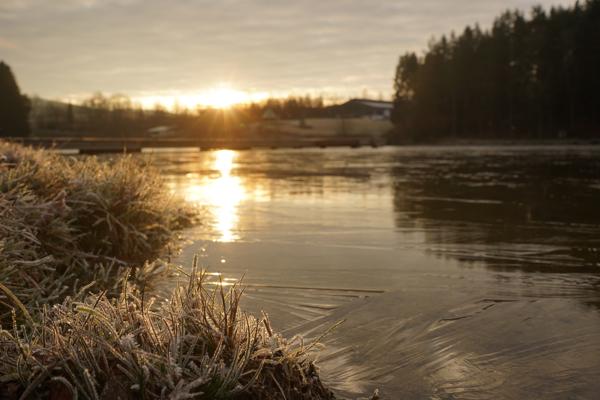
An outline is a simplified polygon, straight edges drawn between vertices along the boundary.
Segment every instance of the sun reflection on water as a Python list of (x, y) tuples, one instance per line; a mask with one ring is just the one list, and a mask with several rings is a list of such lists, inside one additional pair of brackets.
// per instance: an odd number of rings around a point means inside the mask
[(247, 196), (246, 190), (241, 179), (231, 174), (237, 155), (236, 151), (226, 150), (220, 150), (215, 152), (211, 161), (211, 169), (215, 171), (216, 175), (208, 178), (199, 182), (189, 184), (185, 189), (185, 197), (187, 201), (194, 202), (210, 208), (214, 220), (213, 223), (213, 228), (218, 235), (217, 240), (221, 242), (231, 242), (239, 239), (239, 235), (235, 232), (238, 226), (239, 220), (238, 208), (240, 204)]

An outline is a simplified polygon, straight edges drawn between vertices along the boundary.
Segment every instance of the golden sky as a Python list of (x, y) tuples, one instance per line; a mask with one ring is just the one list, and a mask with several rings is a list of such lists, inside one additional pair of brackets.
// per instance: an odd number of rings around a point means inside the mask
[(529, 9), (535, 4), (549, 5), (574, 3), (560, 0), (426, 0), (414, 1), (392, 0), (98, 0), (0, 0), (0, 57), (12, 67), (24, 92), (48, 98), (81, 100), (97, 90), (106, 93), (123, 93), (144, 104), (159, 103), (184, 106), (245, 101), (290, 94), (307, 94), (346, 97), (391, 95), (395, 65), (400, 54), (408, 50), (423, 51), (432, 36), (462, 30), (465, 25), (478, 22), (484, 27), (489, 26), (494, 17), (507, 8)]

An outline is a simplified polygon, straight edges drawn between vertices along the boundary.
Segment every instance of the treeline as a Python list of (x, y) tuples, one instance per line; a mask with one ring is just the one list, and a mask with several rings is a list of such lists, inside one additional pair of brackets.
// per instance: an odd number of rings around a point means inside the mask
[(109, 96), (100, 93), (96, 93), (79, 104), (75, 104), (44, 100), (39, 98), (32, 98), (32, 111), (31, 122), (34, 135), (60, 136), (65, 135), (125, 137), (130, 136), (143, 136), (151, 129), (157, 127), (178, 127), (185, 130), (192, 129), (197, 122), (195, 117), (190, 112), (183, 110), (176, 112), (167, 111), (164, 107), (157, 106), (153, 109), (145, 109), (140, 105), (135, 103), (127, 96), (118, 94)]
[(28, 119), (31, 106), (29, 99), (21, 93), (15, 78), (9, 66), (0, 60), (0, 136), (23, 136), (29, 134), (30, 130)]
[(180, 107), (170, 111), (159, 105), (147, 110), (126, 96), (117, 94), (109, 96), (97, 93), (77, 105), (48, 101), (37, 98), (32, 99), (33, 109), (31, 118), (34, 134), (52, 135), (126, 136), (146, 136), (156, 128), (162, 128), (170, 134), (180, 136), (220, 136), (224, 137), (243, 134), (251, 131), (250, 126), (272, 119), (300, 119), (326, 116), (326, 109), (323, 98), (307, 96), (299, 97), (290, 97), (281, 99), (271, 98), (261, 102), (238, 105), (226, 110), (206, 108), (192, 110)]
[(282, 119), (290, 119), (317, 118), (326, 116), (327, 112), (322, 96), (316, 97), (307, 96), (290, 96), (286, 98), (270, 98), (263, 101), (240, 106), (238, 108), (248, 119), (256, 121), (265, 117), (265, 113), (273, 114)]
[(495, 20), (492, 27), (488, 30), (467, 26), (459, 36), (454, 34), (432, 41), (423, 57), (409, 52), (401, 56), (396, 71), (393, 121), (396, 125), (399, 138), (414, 140), (433, 140), (451, 137), (464, 138), (521, 138), (600, 137), (600, 0), (589, 0), (567, 8), (553, 8), (547, 11), (539, 7), (534, 8), (528, 18), (518, 11), (507, 11)]
[(299, 96), (290, 96), (286, 98), (270, 98), (260, 102), (238, 105), (226, 110), (206, 108), (190, 109), (178, 107), (171, 111), (158, 104), (152, 109), (144, 108), (123, 94), (105, 95), (99, 92), (77, 104), (45, 100), (38, 97), (29, 98), (21, 94), (13, 73), (7, 64), (0, 62), (0, 136), (25, 136), (29, 134), (45, 136), (87, 136), (136, 137), (158, 134), (166, 134), (176, 136), (189, 136), (227, 137), (252, 133), (260, 130), (260, 122), (276, 119), (298, 119), (328, 117), (332, 110), (325, 106), (323, 97)]

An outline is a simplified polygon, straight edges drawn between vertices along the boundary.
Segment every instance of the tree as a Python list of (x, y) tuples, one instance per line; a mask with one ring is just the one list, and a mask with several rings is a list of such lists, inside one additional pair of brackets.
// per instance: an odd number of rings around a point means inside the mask
[(412, 52), (400, 57), (396, 73), (393, 121), (402, 137), (418, 140), (433, 140), (449, 137), (477, 138), (486, 137), (514, 138), (519, 137), (555, 138), (565, 136), (600, 137), (600, 20), (600, 0), (586, 0), (568, 8), (556, 7), (547, 11), (540, 7), (533, 8), (529, 16), (517, 11), (508, 11), (499, 16), (488, 30), (467, 26), (461, 34), (432, 40), (427, 51), (419, 58)]
[(31, 106), (29, 101), (26, 96), (21, 95), (19, 88), (10, 67), (5, 62), (0, 62), (0, 136), (24, 136), (29, 134), (30, 130), (28, 118)]
[(66, 115), (66, 125), (69, 130), (72, 130), (74, 126), (75, 120), (73, 108), (73, 106), (70, 102), (67, 104)]

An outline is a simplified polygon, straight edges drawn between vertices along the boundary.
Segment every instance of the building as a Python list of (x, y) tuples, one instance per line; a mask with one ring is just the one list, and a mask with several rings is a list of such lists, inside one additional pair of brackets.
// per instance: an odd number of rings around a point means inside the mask
[(331, 107), (331, 111), (335, 116), (345, 118), (368, 118), (376, 120), (389, 120), (391, 116), (393, 108), (393, 103), (388, 101), (382, 101), (363, 99), (351, 99), (345, 103)]

